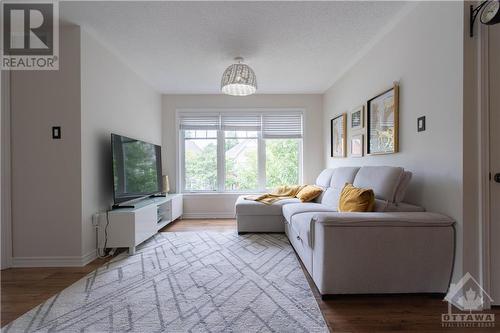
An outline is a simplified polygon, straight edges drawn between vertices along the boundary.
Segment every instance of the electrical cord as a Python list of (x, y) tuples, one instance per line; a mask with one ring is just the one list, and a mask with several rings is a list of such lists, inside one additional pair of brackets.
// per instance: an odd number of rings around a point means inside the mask
[(101, 255), (99, 247), (98, 245), (98, 257), (101, 258), (106, 258), (112, 255), (110, 254), (106, 254), (106, 250), (108, 238), (108, 234), (109, 218), (109, 211), (106, 211), (106, 224), (104, 230), (105, 242), (104, 240), (103, 252)]
[(106, 221), (105, 232), (105, 236), (104, 251), (106, 250), (108, 237), (107, 236), (109, 235), (107, 235), (109, 223), (109, 211), (106, 211)]

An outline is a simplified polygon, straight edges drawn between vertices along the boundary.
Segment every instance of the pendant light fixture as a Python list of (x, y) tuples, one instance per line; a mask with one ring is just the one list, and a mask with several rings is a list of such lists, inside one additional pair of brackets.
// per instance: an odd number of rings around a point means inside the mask
[(253, 70), (247, 65), (243, 63), (243, 58), (239, 57), (235, 58), (236, 63), (231, 65), (224, 71), (221, 82), (221, 91), (225, 94), (235, 96), (246, 96), (251, 95), (255, 93), (257, 89), (257, 83), (255, 74)]

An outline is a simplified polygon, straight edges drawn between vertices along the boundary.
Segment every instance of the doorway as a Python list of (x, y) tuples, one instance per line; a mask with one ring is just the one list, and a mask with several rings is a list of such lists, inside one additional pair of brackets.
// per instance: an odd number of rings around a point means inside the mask
[(489, 83), (488, 87), (489, 105), (489, 119), (490, 147), (489, 151), (490, 171), (491, 178), (489, 191), (490, 201), (490, 273), (492, 305), (500, 305), (500, 93), (500, 56), (500, 25), (494, 25), (489, 27), (488, 36), (488, 73)]

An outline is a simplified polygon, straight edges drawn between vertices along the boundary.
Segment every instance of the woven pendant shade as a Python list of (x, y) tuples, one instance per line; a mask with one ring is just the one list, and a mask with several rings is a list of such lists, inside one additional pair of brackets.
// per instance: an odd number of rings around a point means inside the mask
[(251, 95), (255, 93), (257, 89), (257, 83), (255, 74), (253, 70), (246, 64), (242, 63), (243, 59), (241, 58), (234, 58), (238, 63), (233, 64), (226, 69), (223, 74), (221, 82), (221, 91), (225, 94), (235, 96), (244, 96)]

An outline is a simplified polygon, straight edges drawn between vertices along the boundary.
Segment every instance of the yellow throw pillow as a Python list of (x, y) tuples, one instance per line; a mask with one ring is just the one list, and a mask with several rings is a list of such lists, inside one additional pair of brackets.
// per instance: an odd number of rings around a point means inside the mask
[(341, 193), (339, 203), (338, 212), (369, 212), (373, 211), (375, 203), (375, 197), (374, 193), (372, 189), (364, 189), (355, 187), (351, 184), (346, 183)]
[(312, 185), (306, 185), (297, 193), (296, 197), (300, 199), (303, 202), (308, 202), (318, 197), (323, 191), (324, 190), (320, 187)]

